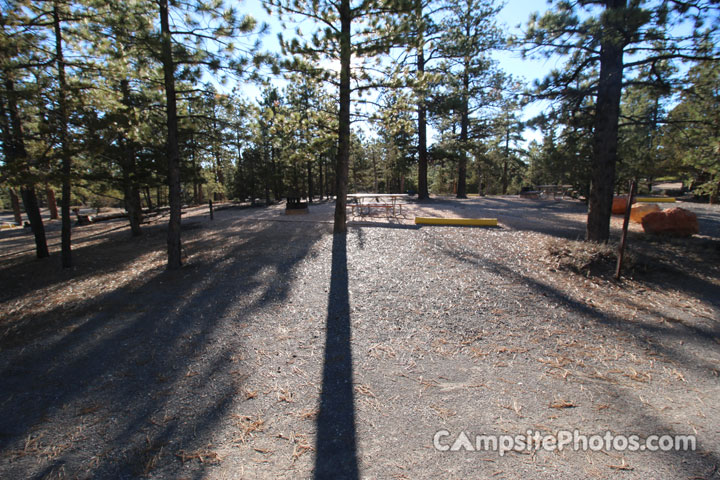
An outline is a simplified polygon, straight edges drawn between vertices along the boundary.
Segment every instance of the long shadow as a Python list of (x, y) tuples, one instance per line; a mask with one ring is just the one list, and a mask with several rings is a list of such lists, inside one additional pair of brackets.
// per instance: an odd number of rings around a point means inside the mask
[(446, 249), (445, 254), (452, 258), (472, 264), (480, 268), (486, 269), (504, 278), (511, 278), (543, 297), (548, 298), (565, 307), (571, 312), (579, 314), (585, 319), (605, 328), (615, 328), (622, 329), (631, 334), (636, 344), (653, 351), (660, 355), (677, 360), (680, 364), (691, 365), (703, 370), (708, 377), (713, 376), (716, 366), (705, 359), (694, 356), (674, 346), (668, 346), (650, 341), (647, 336), (659, 338), (668, 337), (684, 341), (681, 345), (693, 342), (714, 348), (715, 340), (720, 333), (719, 328), (709, 329), (681, 324), (681, 328), (675, 329), (666, 326), (651, 324), (625, 318), (610, 312), (606, 312), (571, 297), (554, 287), (523, 274), (517, 272), (500, 263), (466, 252), (458, 252)]
[(477, 209), (477, 215), (493, 217), (497, 217), (502, 224), (507, 226), (514, 230), (538, 232), (562, 238), (575, 239), (583, 237), (585, 233), (585, 222), (562, 217), (568, 214), (581, 214), (587, 211), (587, 206), (573, 201), (521, 201), (517, 199), (490, 197), (484, 197), (480, 199), (466, 200), (444, 199), (434, 202), (433, 207), (441, 210), (445, 205), (454, 215), (466, 209)]
[[(0, 304), (12, 301), (41, 289), (52, 288), (67, 290), (69, 281), (77, 282), (90, 281), (99, 271), (105, 275), (116, 273), (121, 276), (125, 269), (156, 245), (162, 245), (167, 227), (164, 223), (143, 227), (143, 235), (139, 237), (130, 237), (124, 225), (121, 232), (116, 229), (100, 232), (87, 237), (100, 238), (99, 242), (73, 247), (73, 269), (59, 271), (58, 252), (51, 253), (51, 258), (40, 261), (25, 257), (14, 263), (0, 263), (0, 279), (12, 279), (12, 282), (0, 282)], [(0, 336), (0, 348), (6, 348), (15, 344), (31, 341), (61, 327), (64, 320), (62, 312), (72, 309), (76, 317), (94, 312), (103, 296), (94, 298), (78, 298), (64, 303), (58, 311), (28, 319), (22, 311), (9, 323), (4, 324)], [(183, 224), (183, 232), (199, 227), (196, 223)], [(107, 252), (111, 252), (111, 258), (105, 258)], [(215, 246), (207, 244), (206, 248)], [(31, 322), (31, 329), (27, 324)]]
[[(678, 330), (628, 319), (580, 302), (554, 287), (517, 272), (498, 262), (472, 254), (446, 249), (445, 254), (450, 257), (490, 271), (505, 278), (512, 278), (535, 293), (551, 299), (567, 308), (569, 312), (577, 314), (581, 320), (588, 321), (601, 328), (623, 330), (629, 333), (635, 344), (663, 358), (671, 359), (690, 368), (697, 374), (714, 380), (717, 366), (699, 354), (674, 346), (678, 344), (689, 346), (694, 342), (696, 347), (715, 348), (715, 340), (720, 333), (717, 329), (710, 331), (695, 327), (688, 327)], [(677, 429), (674, 424), (670, 424), (662, 420), (658, 415), (654, 415), (634, 398), (623, 396), (628, 406), (627, 411), (633, 411), (634, 426), (648, 427), (647, 432), (660, 432), (671, 435), (689, 433)], [(663, 453), (670, 464), (675, 465), (682, 461), (687, 474), (691, 467), (703, 471), (715, 472), (720, 462), (720, 454), (714, 451), (708, 451), (692, 457), (689, 462), (684, 452), (675, 450)], [(664, 338), (672, 338), (671, 347), (656, 341)], [(703, 445), (698, 442), (698, 450), (703, 452)], [(577, 322), (579, 318), (573, 317), (570, 321)], [(617, 397), (622, 394), (617, 390)]]
[[(305, 257), (313, 244), (324, 232), (299, 226), (292, 228), (271, 225), (265, 228), (233, 235), (236, 240), (217, 258), (188, 265), (178, 272), (165, 272), (147, 279), (141, 287), (116, 289), (95, 300), (96, 311), (89, 310), (80, 317), (62, 311), (62, 306), (45, 316), (66, 318), (64, 328), (9, 350), (0, 350), (0, 408), (0, 452), (17, 458), (0, 466), (1, 478), (42, 478), (55, 472), (97, 478), (136, 478), (159, 472), (167, 478), (203, 478), (211, 461), (182, 464), (178, 454), (195, 452), (209, 444), (217, 427), (237, 399), (240, 378), (231, 370), (239, 368), (233, 359), (248, 347), (242, 338), (232, 336), (232, 325), (252, 322), (257, 313), (287, 297), (290, 282), (274, 280), (289, 277), (295, 265)], [(240, 370), (251, 370), (253, 365), (240, 363)], [(271, 269), (277, 274), (268, 280), (266, 269)], [(52, 455), (43, 453), (55, 445)], [(196, 248), (208, 247), (207, 241)]]
[(131, 237), (125, 224), (109, 229), (73, 238), (73, 269), (57, 274), (59, 269), (58, 252), (52, 248), (60, 243), (51, 244), (51, 258), (39, 261), (30, 255), (22, 255), (17, 252), (10, 253), (14, 258), (0, 259), (0, 298), (0, 303), (10, 301), (36, 290), (56, 285), (62, 287), (62, 281), (90, 276), (96, 274), (96, 265), (90, 262), (99, 258), (109, 247), (120, 258), (109, 267), (106, 261), (103, 267), (107, 272), (111, 270), (122, 271), (126, 265), (143, 253), (143, 247), (157, 236), (164, 235), (167, 226), (162, 224), (143, 226), (143, 235), (139, 237)]
[(358, 474), (353, 385), (350, 313), (348, 281), (346, 239), (345, 234), (335, 234), (333, 240), (331, 279), (329, 295), (322, 388), (317, 425), (316, 450), (314, 478), (319, 479), (358, 479)]

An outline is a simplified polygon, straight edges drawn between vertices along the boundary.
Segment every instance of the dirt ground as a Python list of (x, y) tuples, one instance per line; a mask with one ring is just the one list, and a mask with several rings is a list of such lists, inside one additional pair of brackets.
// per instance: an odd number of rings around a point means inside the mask
[[(637, 225), (631, 228), (626, 276), (615, 282), (612, 249), (582, 244), (586, 207), (578, 202), (493, 197), (458, 200), (448, 198), (404, 206), (401, 214), (352, 217), (347, 236), (331, 235), (333, 203), (312, 204), (309, 215), (283, 215), (283, 207), (218, 209), (212, 222), (205, 208), (188, 208), (183, 219), (185, 266), (177, 272), (165, 272), (165, 216), (144, 224), (142, 237), (132, 238), (123, 220), (74, 228), (74, 268), (60, 270), (58, 225), (48, 225), (51, 259), (34, 260), (31, 235), (19, 229), (0, 232), (0, 478), (153, 478), (170, 479), (361, 478), (365, 479), (508, 478), (712, 479), (720, 476), (720, 209), (701, 205), (681, 205), (699, 214), (701, 234), (685, 240), (645, 237)], [(474, 448), (476, 435), (551, 435), (574, 430), (588, 437), (595, 435), (693, 435), (695, 451), (548, 450), (520, 448), (503, 454)], [(416, 227), (414, 216), (498, 217), (499, 228)], [(473, 444), (454, 452), (437, 449), (451, 446), (463, 431)], [(615, 238), (622, 222), (618, 217), (612, 224)]]

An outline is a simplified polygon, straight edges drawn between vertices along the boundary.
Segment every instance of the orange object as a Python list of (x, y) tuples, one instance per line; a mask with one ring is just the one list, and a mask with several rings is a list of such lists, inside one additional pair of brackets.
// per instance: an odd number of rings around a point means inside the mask
[(642, 220), (642, 225), (645, 233), (658, 234), (664, 234), (676, 236), (689, 236), (699, 233), (699, 227), (697, 217), (693, 212), (680, 208), (672, 208), (663, 211), (653, 212), (644, 216)]
[(613, 214), (624, 214), (626, 210), (627, 206), (627, 196), (616, 196), (613, 198), (612, 211)]
[(641, 223), (643, 217), (650, 213), (660, 211), (660, 208), (655, 204), (635, 204), (631, 206), (630, 220), (636, 223)]

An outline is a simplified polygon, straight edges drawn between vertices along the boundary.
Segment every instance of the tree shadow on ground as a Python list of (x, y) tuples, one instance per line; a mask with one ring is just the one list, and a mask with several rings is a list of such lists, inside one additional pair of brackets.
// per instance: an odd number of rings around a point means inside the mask
[[(113, 229), (91, 235), (98, 241), (73, 248), (73, 268), (61, 270), (58, 255), (51, 255), (50, 259), (40, 260), (30, 259), (0, 266), (0, 274), (15, 281), (0, 291), (0, 303), (7, 305), (16, 300), (24, 302), (30, 300), (3, 320), (0, 333), (0, 345), (7, 347), (28, 342), (62, 327), (65, 316), (70, 310), (76, 317), (89, 314), (98, 309), (98, 301), (104, 296), (81, 296), (73, 293), (73, 288), (90, 283), (98, 283), (99, 276), (104, 276), (103, 281), (122, 282), (124, 273), (133, 267), (140, 257), (163, 250), (167, 228), (166, 224), (157, 224), (143, 228), (143, 236), (131, 237), (127, 231), (118, 232)], [(34, 315), (34, 299), (49, 300), (45, 295), (57, 294), (55, 299), (62, 298), (62, 303), (52, 314)], [(200, 226), (196, 221), (183, 224), (183, 232), (196, 229)], [(216, 248), (216, 242), (205, 241), (204, 250)], [(186, 252), (193, 239), (187, 238), (183, 247)], [(146, 273), (150, 275), (157, 275), (157, 267)], [(101, 284), (94, 290), (106, 292)]]
[[(459, 252), (446, 248), (445, 254), (454, 259), (469, 263), (478, 268), (486, 269), (503, 278), (511, 279), (540, 297), (553, 301), (565, 307), (572, 316), (568, 319), (578, 325), (584, 322), (589, 322), (599, 328), (615, 332), (624, 331), (630, 341), (656, 358), (663, 358), (684, 366), (700, 377), (712, 382), (716, 381), (718, 367), (703, 356), (703, 350), (714, 350), (717, 346), (716, 339), (720, 337), (720, 329), (716, 324), (711, 332), (683, 324), (678, 328), (624, 318), (579, 301), (554, 287), (517, 272), (500, 263), (466, 252)], [(629, 406), (622, 411), (633, 412), (633, 427), (649, 433), (659, 433), (663, 435), (688, 435), (686, 431), (680, 432), (668, 422), (649, 412), (647, 406), (615, 389), (614, 395)], [(704, 451), (699, 441), (697, 447), (698, 454), (688, 457), (687, 452), (674, 450), (663, 453), (662, 460), (671, 465), (681, 461), (686, 472), (706, 473), (715, 471), (720, 463), (720, 454), (712, 451)], [(606, 387), (614, 390), (611, 384)]]
[[(0, 277), (15, 280), (7, 284), (0, 292), (0, 302), (7, 302), (40, 289), (57, 285), (60, 289), (64, 281), (94, 275), (98, 269), (106, 271), (120, 271), (145, 251), (149, 243), (154, 242), (156, 236), (164, 234), (167, 227), (164, 223), (143, 227), (143, 235), (139, 237), (131, 237), (127, 225), (123, 225), (75, 238), (73, 244), (73, 269), (61, 270), (59, 259), (59, 250), (54, 250), (49, 258), (38, 260), (32, 255), (21, 255), (13, 253), (14, 258), (4, 259), (0, 265)], [(102, 254), (108, 252), (111, 247), (114, 258), (105, 261)], [(60, 247), (58, 242), (55, 247)]]
[(357, 479), (359, 475), (358, 471), (353, 383), (351, 333), (346, 234), (335, 234), (333, 238), (331, 280), (328, 302), (328, 309), (322, 387), (317, 425), (315, 468), (314, 478), (319, 479)]
[[(169, 478), (203, 478), (218, 458), (211, 446), (221, 424), (227, 425), (232, 406), (246, 398), (239, 393), (253, 365), (242, 361), (250, 345), (237, 330), (288, 296), (293, 269), (326, 230), (302, 225), (284, 226), (269, 224), (216, 241), (226, 249), (214, 258), (192, 262), (178, 271), (154, 274), (138, 287), (114, 289), (98, 299), (80, 315), (59, 308), (44, 315), (61, 318), (56, 331), (34, 338), (31, 343), (2, 351), (0, 358), (0, 382), (3, 395), (0, 423), (0, 449), (6, 459), (0, 467), (0, 478), (40, 478), (57, 475), (103, 478), (135, 478), (150, 474), (161, 474)], [(212, 244), (199, 242), (196, 249)]]
[(587, 208), (584, 204), (573, 201), (560, 201), (522, 200), (514, 198), (483, 197), (468, 200), (448, 199), (439, 200), (429, 204), (435, 209), (442, 210), (443, 205), (447, 206), (451, 216), (455, 217), (462, 214), (462, 210), (469, 209), (479, 211), (475, 216), (497, 218), (499, 223), (514, 230), (539, 232), (561, 238), (576, 239), (584, 237), (585, 233), (585, 221), (578, 221), (565, 217), (569, 214), (583, 214), (587, 212)]
[[(718, 287), (717, 281), (720, 277), (720, 240), (694, 237), (687, 238), (651, 237), (636, 235), (629, 238), (629, 247), (634, 257), (638, 272), (637, 277), (647, 284), (661, 290), (669, 288), (686, 293), (697, 298), (701, 298), (716, 308), (720, 308), (720, 295), (717, 295)], [(716, 281), (711, 281), (708, 277), (712, 277)]]

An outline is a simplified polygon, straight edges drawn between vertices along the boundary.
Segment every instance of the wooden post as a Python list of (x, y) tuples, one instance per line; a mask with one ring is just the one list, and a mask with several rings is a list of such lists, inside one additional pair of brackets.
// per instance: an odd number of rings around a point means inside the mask
[(209, 205), (210, 219), (213, 220), (214, 218), (213, 204), (212, 199), (209, 199)]
[(615, 279), (619, 279), (620, 277), (624, 253), (629, 222), (633, 199), (635, 194), (636, 186), (636, 181), (632, 179), (630, 186), (630, 190), (624, 218), (623, 227), (619, 248), (617, 264), (615, 275)]

